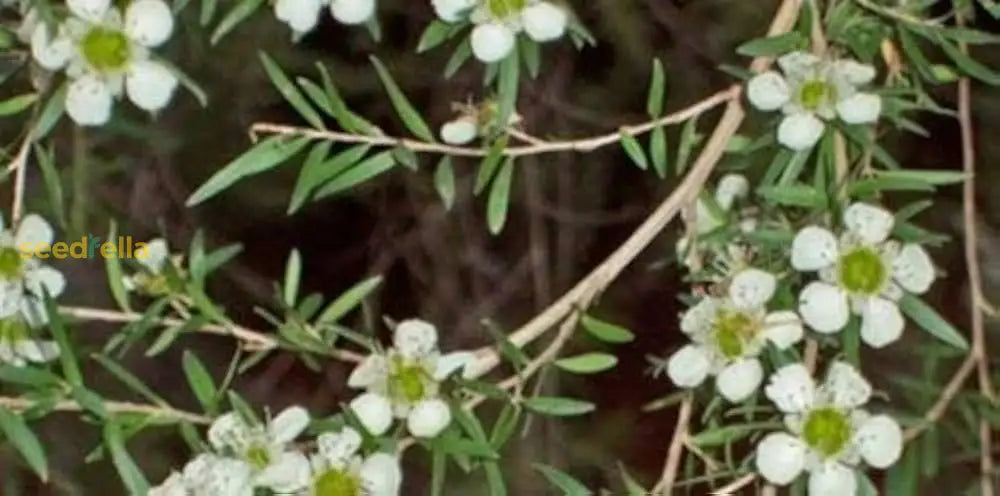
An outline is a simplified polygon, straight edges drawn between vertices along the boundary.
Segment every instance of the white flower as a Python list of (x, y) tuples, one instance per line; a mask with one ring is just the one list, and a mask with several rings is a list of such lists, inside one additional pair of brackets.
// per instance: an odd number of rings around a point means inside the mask
[(516, 39), (516, 33), (509, 28), (499, 23), (482, 23), (473, 29), (470, 39), (472, 50), (476, 58), (483, 62), (490, 63), (497, 62), (507, 57), (514, 47)]
[(747, 83), (747, 96), (752, 105), (763, 111), (782, 110), (785, 116), (777, 130), (778, 142), (794, 150), (803, 150), (814, 146), (822, 135), (825, 126), (823, 121), (838, 118), (849, 124), (865, 124), (877, 121), (881, 112), (882, 103), (879, 96), (858, 91), (857, 87), (871, 82), (876, 75), (873, 67), (850, 60), (829, 61), (805, 52), (794, 52), (778, 58), (778, 63), (784, 75), (774, 71), (768, 71), (757, 75)]
[(141, 271), (123, 277), (123, 284), (127, 290), (138, 290), (148, 295), (159, 296), (170, 293), (174, 284), (171, 278), (173, 276), (183, 276), (184, 272), (181, 267), (183, 257), (179, 255), (172, 257), (166, 240), (162, 238), (156, 238), (144, 243), (138, 243), (135, 253), (135, 261), (140, 265)]
[[(253, 496), (252, 469), (247, 463), (239, 460), (208, 454), (201, 454), (184, 467), (182, 476), (187, 496)], [(175, 493), (165, 493), (171, 496), (180, 495), (176, 488), (176, 482), (168, 480), (174, 487), (167, 487)]]
[(443, 21), (451, 23), (459, 21), (462, 17), (465, 14), (476, 5), (477, 0), (430, 0), (437, 16)]
[(345, 427), (342, 431), (335, 433), (324, 433), (317, 438), (317, 453), (312, 457), (311, 480), (307, 494), (311, 496), (343, 495), (358, 496), (399, 496), (402, 479), (402, 474), (398, 458), (385, 453), (375, 453), (363, 459), (358, 452), (362, 442), (360, 434), (350, 427)]
[(469, 143), (475, 139), (478, 135), (478, 126), (474, 118), (463, 116), (446, 123), (441, 127), (440, 134), (443, 141), (448, 144), (453, 145), (464, 145)]
[(22, 219), (14, 230), (5, 229), (0, 221), (0, 360), (15, 363), (48, 361), (58, 356), (58, 349), (54, 343), (32, 340), (29, 329), (41, 327), (48, 323), (48, 315), (43, 301), (46, 293), (52, 298), (58, 297), (65, 289), (66, 281), (62, 273), (40, 262), (40, 255), (48, 257), (54, 234), (50, 225), (38, 214), (29, 214)]
[[(503, 60), (514, 48), (517, 34), (523, 30), (535, 42), (544, 42), (561, 38), (565, 32), (568, 21), (568, 14), (562, 8), (542, 0), (481, 0), (479, 6), (471, 12), (470, 20), (477, 25), (473, 30), (470, 39), (473, 54), (482, 62), (491, 63)], [(449, 15), (454, 12), (445, 8), (445, 14)]]
[(361, 24), (366, 22), (373, 17), (375, 10), (375, 0), (332, 0), (330, 6), (332, 16), (338, 21), (343, 24), (352, 25)]
[(854, 203), (844, 211), (843, 222), (846, 229), (839, 239), (827, 229), (816, 226), (807, 226), (799, 231), (793, 241), (791, 251), (791, 264), (797, 270), (809, 272), (818, 271), (820, 280), (809, 283), (799, 295), (799, 312), (806, 324), (821, 333), (839, 332), (847, 324), (851, 312), (861, 315), (861, 339), (873, 347), (882, 347), (899, 339), (904, 327), (904, 321), (896, 302), (905, 291), (920, 295), (928, 290), (935, 277), (933, 263), (924, 249), (916, 244), (901, 244), (888, 238), (894, 223), (893, 215), (882, 208), (862, 203)]
[(326, 2), (325, 0), (277, 0), (274, 5), (274, 10), (276, 18), (285, 23), (297, 34), (303, 34), (314, 29), (318, 22), (319, 14)]
[(566, 29), (568, 17), (565, 10), (546, 1), (540, 1), (525, 8), (521, 14), (524, 29), (530, 38), (539, 42), (551, 41), (562, 37)]
[(123, 16), (108, 0), (76, 0), (66, 2), (72, 14), (53, 34), (40, 23), (32, 37), (32, 53), (39, 66), (53, 71), (65, 68), (67, 76), (72, 80), (66, 96), (66, 109), (69, 116), (81, 126), (100, 126), (110, 119), (113, 103), (124, 92), (133, 103), (144, 110), (155, 112), (166, 106), (178, 84), (177, 78), (169, 68), (164, 65), (150, 60), (149, 49), (161, 45), (171, 36), (174, 26), (173, 14), (164, 0), (135, 0), (129, 4)]
[(208, 431), (209, 444), (219, 453), (235, 458), (250, 466), (254, 485), (267, 488), (280, 493), (294, 492), (306, 486), (309, 478), (309, 464), (307, 458), (292, 447), (292, 441), (304, 431), (309, 422), (309, 413), (298, 405), (286, 409), (264, 425), (255, 425), (247, 422), (234, 411), (221, 416), (214, 421)]
[(766, 306), (775, 291), (776, 281), (773, 275), (757, 269), (748, 268), (735, 275), (730, 285), (728, 297), (705, 297), (681, 317), (681, 329), (694, 342), (677, 351), (668, 361), (668, 375), (675, 384), (681, 387), (697, 387), (710, 375), (716, 375), (716, 386), (720, 393), (731, 402), (743, 401), (758, 388), (763, 378), (763, 369), (757, 357), (768, 340), (780, 349), (786, 349), (799, 341), (803, 333), (801, 323), (794, 312), (786, 311), (767, 312)]
[(186, 486), (182, 475), (173, 471), (161, 484), (150, 489), (147, 496), (188, 496), (189, 493)]
[(471, 352), (457, 352), (441, 355), (438, 348), (436, 327), (426, 322), (414, 319), (400, 322), (394, 331), (393, 347), (382, 353), (372, 354), (356, 367), (348, 379), (349, 387), (368, 390), (353, 400), (349, 406), (366, 428), (374, 435), (382, 435), (391, 425), (393, 418), (407, 419), (407, 425), (411, 434), (418, 437), (435, 437), (451, 423), (451, 412), (447, 404), (439, 398), (440, 383), (454, 372), (461, 370), (464, 376), (470, 373), (468, 366), (475, 360)]
[(898, 460), (902, 449), (902, 432), (897, 422), (887, 415), (871, 415), (861, 408), (871, 397), (871, 386), (854, 368), (844, 362), (834, 362), (830, 368), (825, 382), (817, 388), (805, 366), (799, 363), (787, 365), (774, 373), (764, 392), (784, 415), (788, 432), (771, 432), (758, 443), (756, 451), (756, 465), (759, 473), (772, 484), (788, 485), (804, 471), (809, 472), (808, 491), (809, 496), (853, 495), (857, 489), (853, 469), (863, 461), (868, 465), (880, 469), (888, 468)]

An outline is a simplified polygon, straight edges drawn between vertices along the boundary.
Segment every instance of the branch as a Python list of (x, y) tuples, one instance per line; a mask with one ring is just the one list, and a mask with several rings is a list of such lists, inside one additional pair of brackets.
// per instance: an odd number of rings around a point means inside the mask
[[(113, 413), (124, 413), (148, 415), (153, 417), (188, 422), (201, 425), (211, 424), (212, 419), (206, 416), (175, 409), (171, 407), (113, 401), (102, 402), (106, 410)], [(45, 402), (42, 402), (23, 398), (7, 397), (0, 397), (0, 407), (12, 410), (16, 412), (22, 412)], [(71, 400), (63, 400), (51, 405), (44, 405), (45, 407), (55, 411), (66, 412), (81, 412), (86, 410), (78, 403)]]
[(22, 214), (24, 199), (25, 182), (27, 163), (27, 157), (34, 139), (33, 129), (29, 129), (17, 153), (6, 169), (9, 174), (12, 170), (15, 173), (13, 195), (11, 210), (11, 224), (14, 225), (20, 220)]
[(670, 444), (668, 448), (667, 455), (661, 477), (651, 492), (653, 495), (660, 494), (670, 496), (676, 478), (684, 448), (684, 442), (688, 435), (689, 425), (692, 409), (693, 398), (689, 395), (684, 399), (679, 408), (677, 420)]

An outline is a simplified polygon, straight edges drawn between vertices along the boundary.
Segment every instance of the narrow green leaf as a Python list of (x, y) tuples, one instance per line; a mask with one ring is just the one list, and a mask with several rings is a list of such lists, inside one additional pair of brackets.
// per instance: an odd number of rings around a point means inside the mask
[(70, 340), (64, 320), (51, 296), (46, 294), (45, 299), (46, 312), (50, 319), (49, 328), (60, 350), (59, 357), (63, 375), (70, 384), (76, 386), (81, 386), (83, 383), (83, 378), (80, 367), (74, 352), (75, 348)]
[(601, 320), (589, 315), (584, 315), (581, 320), (581, 324), (588, 333), (599, 340), (610, 343), (617, 344), (630, 342), (634, 340), (634, 336), (631, 332), (624, 328)]
[(664, 108), (665, 90), (665, 77), (662, 62), (658, 59), (654, 59), (652, 69), (651, 80), (647, 100), (647, 113), (654, 118), (659, 117), (662, 113)]
[(225, 166), (211, 177), (187, 199), (186, 204), (189, 207), (199, 204), (213, 197), (243, 178), (266, 171), (282, 163), (305, 147), (309, 142), (309, 138), (300, 137), (289, 140), (279, 136), (273, 136), (261, 142)]
[(758, 194), (770, 202), (782, 205), (809, 208), (821, 208), (825, 206), (827, 202), (826, 195), (810, 185), (798, 184), (773, 187), (763, 187), (758, 189)]
[(668, 145), (665, 130), (661, 127), (657, 127), (652, 130), (650, 141), (650, 153), (652, 160), (654, 170), (660, 178), (666, 177), (668, 162)]
[(385, 66), (374, 56), (370, 56), (370, 60), (375, 67), (395, 109), (406, 126), (414, 135), (428, 142), (434, 142), (435, 138), (429, 127), (398, 86)]
[(525, 407), (537, 413), (553, 416), (575, 416), (585, 414), (593, 411), (595, 407), (594, 403), (568, 398), (539, 396), (526, 399), (524, 402)]
[(474, 194), (477, 195), (481, 193), (493, 178), (504, 157), (503, 153), (506, 148), (509, 136), (503, 135), (492, 144), (486, 156), (479, 166), (474, 187)]
[(490, 232), (495, 235), (501, 231), (506, 221), (508, 210), (511, 185), (513, 178), (514, 162), (513, 158), (508, 158), (498, 173), (496, 178), (493, 182), (488, 200), (487, 209), (487, 222)]
[(32, 133), (36, 141), (46, 136), (58, 122), (65, 110), (65, 100), (68, 89), (68, 82), (64, 82), (49, 97), (47, 102), (37, 120)]
[(686, 122), (682, 129), (676, 160), (675, 173), (679, 175), (683, 174), (686, 170), (688, 160), (692, 151), (700, 140), (697, 131), (697, 127), (698, 117), (693, 117)]
[(49, 475), (47, 460), (43, 447), (38, 439), (25, 422), (22, 416), (4, 408), (0, 408), (0, 429), (9, 442), (13, 446), (42, 481), (47, 483)]
[(738, 54), (751, 57), (770, 56), (783, 54), (805, 48), (808, 43), (808, 39), (800, 33), (796, 31), (770, 37), (757, 38), (746, 42), (740, 45), (736, 50)]
[(594, 494), (581, 483), (571, 476), (553, 467), (539, 463), (532, 463), (533, 468), (543, 474), (550, 483), (561, 490), (565, 496), (589, 496)]
[(647, 169), (649, 164), (642, 146), (634, 136), (624, 131), (620, 132), (620, 141), (623, 148), (629, 157), (636, 166), (643, 170)]
[(351, 188), (367, 181), (393, 168), (396, 163), (391, 151), (384, 151), (368, 158), (348, 169), (328, 182), (317, 191), (316, 198), (321, 198), (335, 194)]
[(0, 117), (8, 116), (17, 114), (25, 110), (33, 105), (37, 101), (39, 97), (38, 93), (29, 93), (16, 96), (0, 102)]
[(293, 248), (286, 263), (283, 288), (283, 299), (286, 305), (290, 307), (294, 307), (297, 300), (302, 270), (302, 264), (301, 255), (298, 250)]
[(50, 206), (54, 216), (61, 226), (66, 226), (65, 198), (61, 179), (55, 165), (54, 151), (51, 149), (46, 149), (36, 144), (34, 147), (35, 156), (37, 157), (39, 166), (41, 170), (46, 191)]
[[(121, 259), (118, 257), (105, 257), (105, 267), (110, 291), (119, 308), (127, 312), (131, 311), (129, 299), (129, 294), (124, 284), (124, 273), (121, 266)], [(113, 219), (110, 223), (109, 231), (107, 240), (117, 240), (117, 225)]]
[(182, 366), (189, 385), (192, 391), (204, 410), (212, 414), (216, 409), (218, 392), (213, 379), (211, 375), (198, 357), (191, 350), (185, 350), (182, 359)]
[(524, 63), (524, 67), (528, 70), (529, 77), (536, 80), (540, 72), (541, 60), (541, 52), (539, 44), (529, 37), (518, 37), (518, 41), (520, 52), (520, 56)]
[(124, 485), (132, 495), (146, 495), (149, 489), (149, 483), (125, 448), (121, 427), (113, 420), (106, 423), (103, 430), (104, 443), (111, 455), (113, 463)]
[(91, 357), (100, 364), (120, 381), (132, 390), (140, 395), (153, 404), (160, 405), (166, 404), (165, 400), (154, 392), (140, 379), (135, 375), (108, 357), (100, 354), (95, 354)]
[(505, 129), (508, 125), (510, 118), (513, 113), (517, 102), (519, 86), (520, 72), (519, 50), (511, 50), (509, 54), (504, 60), (500, 62), (499, 70), (498, 93), (498, 108), (495, 118), (494, 124), (497, 129)]
[(290, 203), (288, 213), (294, 213), (302, 207), (312, 193), (320, 186), (359, 162), (370, 150), (370, 145), (357, 145), (339, 153), (329, 160), (323, 160), (320, 156), (325, 157), (332, 143), (328, 142), (321, 142), (311, 153), (305, 162), (297, 180)]
[(506, 496), (507, 494), (506, 485), (504, 481), (502, 472), (497, 462), (489, 461), (491, 462), (484, 462), (483, 466), (486, 474), (487, 483), (489, 490), (490, 496)]
[(464, 64), (472, 55), (471, 45), (468, 38), (465, 38), (456, 48), (446, 64), (444, 72), (444, 77), (449, 80)]
[(614, 355), (603, 353), (587, 353), (576, 356), (560, 359), (554, 362), (556, 366), (566, 371), (578, 374), (591, 374), (605, 371), (617, 365), (618, 361)]
[(445, 154), (441, 159), (436, 168), (434, 176), (435, 188), (439, 195), (446, 209), (450, 210), (454, 204), (455, 196), (455, 180), (451, 157)]
[(966, 339), (949, 323), (931, 307), (918, 297), (910, 294), (905, 294), (899, 301), (899, 305), (902, 312), (915, 322), (919, 326), (941, 341), (960, 349), (967, 350), (969, 345)]
[(954, 44), (948, 41), (938, 38), (937, 43), (945, 53), (958, 67), (964, 73), (987, 84), (995, 86), (1000, 85), (1000, 73), (974, 59), (970, 56), (962, 51)]
[(265, 52), (261, 51), (259, 54), (260, 59), (271, 82), (279, 91), (288, 103), (292, 105), (302, 118), (315, 128), (320, 129), (325, 129), (322, 119), (305, 98), (295, 85), (282, 70)]
[(421, 36), (416, 49), (417, 53), (423, 53), (439, 45), (448, 39), (451, 35), (453, 26), (451, 24), (435, 19), (426, 27)]
[(316, 324), (333, 323), (339, 321), (342, 317), (355, 308), (360, 304), (362, 300), (375, 290), (382, 283), (382, 276), (373, 276), (356, 284), (344, 292), (329, 305), (324, 310), (316, 320)]
[(227, 34), (256, 11), (264, 2), (264, 0), (240, 0), (227, 13), (219, 23), (211, 36), (210, 41), (212, 45), (216, 44)]

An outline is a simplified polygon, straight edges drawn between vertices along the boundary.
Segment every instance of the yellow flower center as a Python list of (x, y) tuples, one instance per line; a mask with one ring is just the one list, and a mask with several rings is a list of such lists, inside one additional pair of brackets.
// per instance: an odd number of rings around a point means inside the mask
[(6, 342), (8, 343), (21, 341), (30, 338), (29, 331), (27, 324), (21, 320), (16, 318), (9, 318), (7, 319), (0, 320), (0, 343)]
[(814, 111), (818, 109), (824, 102), (832, 100), (834, 96), (835, 90), (833, 86), (821, 80), (814, 80), (803, 84), (800, 90), (799, 98), (801, 106), (807, 110)]
[(9, 280), (18, 278), (21, 274), (23, 265), (23, 260), (20, 253), (15, 249), (11, 247), (0, 248), (0, 278)]
[(525, 0), (488, 0), (488, 8), (491, 14), (498, 19), (502, 19), (518, 13), (525, 7)]
[(266, 446), (254, 445), (249, 448), (244, 454), (245, 461), (257, 470), (261, 470), (270, 465), (271, 459), (270, 453)]
[(84, 36), (81, 42), (81, 49), (84, 57), (91, 66), (100, 71), (113, 71), (123, 69), (130, 58), (132, 51), (131, 43), (128, 37), (120, 31), (101, 27), (94, 27)]
[(426, 382), (430, 379), (424, 369), (418, 365), (406, 365), (398, 364), (391, 376), (390, 375), (389, 384), (390, 392), (393, 397), (399, 398), (411, 403), (416, 402), (424, 398), (427, 391)]
[(333, 469), (326, 472), (314, 481), (314, 492), (315, 496), (361, 496), (361, 488), (360, 481), (353, 475), (345, 470), (339, 470)]
[(726, 358), (737, 358), (742, 357), (747, 344), (755, 337), (759, 330), (759, 322), (742, 312), (728, 311), (722, 311), (718, 317), (714, 329), (714, 337), (719, 350)]
[(846, 414), (833, 408), (824, 408), (811, 411), (806, 418), (803, 431), (803, 437), (807, 444), (822, 455), (828, 458), (841, 452), (851, 438), (851, 424)]
[(855, 294), (872, 295), (880, 293), (884, 288), (889, 272), (880, 254), (874, 249), (870, 247), (859, 247), (842, 255), (838, 262), (837, 275), (840, 285), (850, 292)]

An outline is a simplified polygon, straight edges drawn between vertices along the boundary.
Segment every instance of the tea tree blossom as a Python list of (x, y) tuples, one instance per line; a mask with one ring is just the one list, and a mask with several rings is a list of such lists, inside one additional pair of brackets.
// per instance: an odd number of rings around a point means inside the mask
[(321, 434), (317, 439), (317, 452), (311, 457), (311, 481), (308, 489), (300, 492), (300, 496), (399, 496), (402, 480), (402, 475), (398, 457), (385, 453), (376, 453), (364, 458), (359, 452), (362, 441), (360, 434), (348, 426), (339, 432)]
[(288, 408), (264, 425), (254, 425), (249, 423), (234, 411), (221, 416), (213, 422), (208, 432), (209, 443), (217, 452), (244, 462), (251, 468), (254, 487), (267, 487), (276, 492), (285, 493), (301, 489), (308, 477), (308, 463), (304, 455), (295, 450), (291, 442), (304, 431), (309, 422), (309, 415), (303, 408), (296, 406)]
[(318, 23), (323, 8), (328, 6), (330, 13), (334, 19), (343, 24), (351, 25), (362, 24), (370, 20), (374, 15), (376, 8), (376, 0), (277, 0), (274, 4), (275, 17), (289, 26), (298, 37), (314, 29)]
[(803, 329), (797, 315), (790, 311), (767, 312), (766, 307), (776, 289), (776, 278), (771, 274), (751, 267), (736, 274), (730, 284), (727, 298), (706, 297), (684, 314), (681, 320), (681, 330), (693, 341), (675, 352), (668, 362), (668, 375), (675, 384), (682, 387), (697, 387), (710, 375), (716, 375), (716, 386), (720, 394), (731, 402), (739, 402), (750, 396), (759, 386), (763, 378), (763, 368), (757, 357), (769, 341), (780, 349), (786, 349), (802, 339)]
[(767, 434), (756, 447), (756, 464), (759, 474), (775, 485), (788, 485), (804, 471), (809, 473), (808, 492), (809, 496), (850, 496), (856, 493), (855, 469), (862, 461), (871, 467), (884, 469), (894, 464), (900, 456), (903, 442), (902, 432), (897, 422), (887, 415), (873, 415), (861, 408), (871, 397), (871, 385), (851, 366), (842, 362), (834, 362), (829, 369), (825, 382), (817, 387), (806, 367), (800, 363), (790, 364), (774, 372), (764, 393), (783, 414), (788, 431)]
[(147, 496), (253, 496), (253, 487), (251, 478), (252, 470), (249, 465), (242, 461), (210, 454), (201, 454), (185, 466), (182, 473), (174, 472), (158, 486), (152, 487)]
[(809, 283), (799, 295), (799, 311), (806, 324), (820, 333), (835, 333), (846, 327), (851, 312), (861, 315), (860, 335), (863, 341), (873, 347), (882, 347), (899, 339), (904, 327), (904, 320), (896, 302), (905, 292), (921, 294), (927, 291), (935, 278), (933, 263), (925, 250), (919, 244), (901, 243), (888, 239), (894, 224), (894, 216), (882, 208), (862, 203), (855, 203), (846, 209), (843, 216), (845, 231), (839, 239), (828, 229), (813, 225), (801, 229), (794, 238), (791, 250), (791, 264), (797, 270), (809, 272), (818, 271), (820, 280)]
[(22, 322), (32, 327), (41, 327), (49, 321), (44, 302), (45, 293), (54, 298), (62, 293), (66, 285), (65, 277), (57, 270), (42, 263), (39, 255), (47, 256), (47, 252), (53, 241), (54, 233), (50, 225), (38, 214), (29, 214), (24, 217), (13, 230), (5, 228), (0, 220), (0, 318)]
[(145, 111), (156, 112), (167, 106), (178, 84), (177, 78), (167, 66), (151, 59), (150, 49), (160, 46), (170, 38), (174, 27), (173, 13), (163, 0), (135, 0), (129, 3), (123, 16), (110, 0), (68, 0), (67, 5), (71, 14), (54, 32), (43, 22), (35, 26), (31, 41), (32, 54), (36, 62), (45, 69), (52, 71), (64, 69), (70, 81), (66, 97), (66, 111), (77, 124), (85, 126), (99, 126), (110, 120), (113, 101), (124, 92), (132, 103)]
[(881, 112), (882, 102), (879, 96), (861, 91), (857, 87), (871, 83), (876, 73), (872, 66), (849, 60), (829, 60), (804, 52), (794, 52), (780, 57), (777, 62), (783, 74), (776, 71), (767, 71), (752, 78), (747, 85), (747, 96), (752, 105), (763, 111), (781, 110), (785, 115), (777, 129), (777, 138), (780, 143), (794, 150), (803, 150), (814, 146), (823, 134), (825, 122), (837, 118), (849, 124), (866, 124), (876, 122)]
[(168, 294), (173, 290), (172, 286), (176, 286), (175, 280), (178, 276), (183, 277), (184, 271), (181, 266), (183, 261), (183, 255), (171, 256), (167, 242), (162, 238), (156, 238), (147, 242), (144, 255), (134, 258), (140, 267), (140, 271), (123, 277), (123, 284), (127, 290), (135, 290), (151, 296), (160, 296)]
[(432, 4), (438, 17), (445, 22), (458, 22), (466, 16), (476, 25), (471, 34), (470, 40), (473, 53), (477, 59), (487, 63), (497, 62), (507, 57), (515, 45), (517, 34), (523, 31), (528, 37), (537, 42), (551, 41), (560, 38), (564, 35), (568, 21), (568, 14), (564, 9), (546, 1), (535, 0), (432, 0)]
[(394, 418), (405, 419), (409, 432), (416, 437), (435, 437), (451, 423), (451, 413), (448, 404), (439, 397), (440, 383), (454, 372), (465, 369), (474, 357), (471, 352), (458, 352), (442, 355), (438, 349), (436, 328), (432, 324), (419, 320), (407, 320), (399, 323), (394, 331), (393, 347), (382, 353), (372, 354), (356, 367), (348, 379), (348, 386), (367, 390), (351, 402), (350, 407), (368, 431), (375, 435), (382, 435), (389, 429)]

